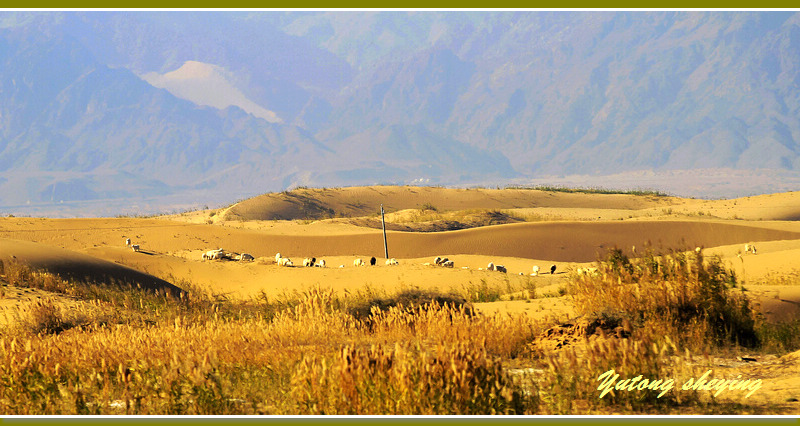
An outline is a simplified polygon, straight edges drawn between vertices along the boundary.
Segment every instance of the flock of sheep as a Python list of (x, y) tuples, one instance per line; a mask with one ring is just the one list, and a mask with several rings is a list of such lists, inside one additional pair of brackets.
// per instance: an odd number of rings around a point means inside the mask
[[(253, 261), (255, 257), (250, 254), (246, 253), (239, 254), (227, 252), (220, 248), (202, 253), (202, 260), (221, 260), (223, 259), (241, 261)], [(444, 257), (438, 256), (434, 258), (433, 263), (424, 263), (423, 265), (428, 266), (432, 265), (451, 268), (454, 268), (454, 261)], [(326, 261), (323, 259), (318, 260), (314, 257), (310, 258), (305, 258), (302, 263), (303, 267), (326, 267)], [(294, 265), (291, 259), (284, 257), (278, 252), (275, 256), (275, 263), (280, 266), (293, 267)], [(503, 265), (501, 265), (490, 262), (487, 266), (486, 270), (507, 273), (507, 268)], [(576, 273), (585, 275), (596, 274), (598, 268), (578, 268)], [(135, 252), (140, 252), (140, 245), (132, 243), (131, 238), (125, 238), (125, 245), (130, 248)], [(750, 243), (744, 245), (744, 252), (755, 254), (757, 253), (755, 245)], [(356, 258), (353, 263), (354, 267), (366, 266), (366, 262), (360, 258)], [(385, 260), (385, 264), (388, 266), (398, 265), (400, 263), (394, 258)], [(541, 268), (537, 265), (533, 265), (531, 276), (538, 276)], [(371, 257), (368, 263), (372, 266), (376, 265), (377, 261), (376, 257)], [(550, 268), (551, 275), (555, 273), (557, 268), (554, 263)], [(700, 247), (697, 247), (696, 252), (702, 251)], [(338, 268), (345, 268), (343, 264)], [(521, 271), (518, 275), (525, 275)], [(462, 269), (469, 269), (467, 266)], [(478, 268), (478, 270), (483, 270), (483, 268)]]
[[(312, 257), (313, 258), (305, 258), (302, 263), (303, 267), (317, 267), (326, 268), (326, 261), (323, 259), (318, 260)], [(276, 253), (275, 258), (275, 263), (280, 266), (294, 267), (294, 263), (288, 257), (283, 257), (280, 253)], [(353, 261), (353, 266), (358, 267), (367, 265), (366, 263), (362, 258), (358, 258)], [(385, 260), (385, 264), (390, 266), (400, 264), (395, 258)], [(377, 262), (377, 258), (373, 257), (369, 261), (369, 265), (374, 266)], [(338, 267), (341, 268), (345, 268), (343, 264)]]
[[(221, 248), (209, 251), (202, 254), (202, 260), (219, 260), (223, 259), (238, 260), (254, 260), (252, 255), (245, 253), (238, 255), (232, 256)], [(454, 261), (442, 256), (437, 256), (432, 263), (425, 263), (422, 265), (429, 266), (433, 265), (450, 268), (454, 268)], [(317, 267), (326, 268), (326, 260), (313, 258), (303, 258), (302, 267)], [(295, 266), (292, 260), (287, 257), (283, 257), (280, 253), (276, 253), (275, 258), (275, 262), (278, 266), (291, 267)], [(509, 272), (505, 266), (490, 262), (487, 266), (486, 271)], [(368, 265), (362, 258), (356, 258), (353, 262), (354, 268)], [(385, 261), (385, 265), (389, 266), (400, 265), (396, 258), (392, 258)], [(531, 276), (538, 276), (540, 269), (538, 265), (533, 265)], [(372, 266), (377, 265), (377, 257), (371, 257), (368, 263)], [(550, 268), (550, 273), (555, 275), (556, 267), (554, 263)], [(338, 268), (345, 268), (344, 263)], [(525, 275), (521, 271), (519, 275)], [(462, 269), (469, 269), (467, 266)], [(478, 268), (478, 270), (483, 270), (483, 268)], [(125, 242), (129, 243), (130, 239)]]
[[(439, 266), (453, 268), (454, 266), (454, 261), (445, 257), (437, 256), (432, 263), (424, 263), (423, 266)], [(503, 265), (495, 264), (494, 262), (490, 262), (487, 266), (486, 270), (491, 271), (496, 271), (506, 273), (508, 272), (507, 268)], [(538, 276), (540, 269), (538, 265), (533, 265), (531, 276)], [(550, 273), (554, 275), (557, 268), (554, 263), (550, 268)], [(462, 267), (462, 269), (469, 269), (469, 267)], [(524, 273), (520, 272), (519, 275), (525, 275)], [(478, 270), (483, 270), (483, 268), (478, 268)]]
[(255, 257), (247, 253), (237, 254), (238, 253), (227, 252), (221, 248), (212, 250), (202, 253), (202, 260), (222, 260), (249, 261), (253, 261)]

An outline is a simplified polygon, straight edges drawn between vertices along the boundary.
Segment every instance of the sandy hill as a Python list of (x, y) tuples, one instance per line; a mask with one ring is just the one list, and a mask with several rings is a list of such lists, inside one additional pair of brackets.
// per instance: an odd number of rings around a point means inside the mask
[[(523, 287), (532, 279), (537, 288), (559, 288), (570, 269), (593, 262), (604, 249), (617, 246), (631, 253), (634, 245), (640, 250), (648, 244), (657, 249), (691, 249), (701, 245), (711, 254), (720, 254), (749, 284), (791, 286), (800, 272), (795, 260), (800, 253), (800, 221), (759, 219), (791, 218), (800, 213), (799, 193), (777, 194), (731, 200), (701, 200), (622, 194), (593, 194), (511, 189), (461, 189), (381, 186), (327, 189), (300, 189), (286, 193), (268, 194), (238, 203), (225, 211), (207, 211), (167, 217), (70, 219), (0, 218), (0, 256), (22, 258), (36, 266), (57, 270), (67, 268), (84, 275), (115, 274), (145, 280), (156, 278), (169, 283), (192, 282), (215, 291), (243, 297), (265, 293), (274, 295), (319, 285), (355, 291), (368, 286), (385, 291), (420, 286), (459, 290), (482, 282), (501, 283), (508, 279), (512, 286)], [(375, 215), (381, 202), (398, 221), (408, 212), (428, 203), (439, 211), (507, 209), (516, 211), (547, 212), (560, 219), (527, 221), (443, 232), (388, 232), (389, 256), (401, 260), (398, 268), (383, 266), (383, 239), (379, 229), (357, 226), (342, 220), (259, 220), (253, 218), (297, 218), (309, 212), (332, 210), (337, 215)], [(202, 261), (201, 253), (220, 247), (232, 252), (253, 254), (255, 263)], [(305, 257), (325, 258), (330, 268), (280, 268), (273, 263), (278, 252), (300, 264)], [(453, 270), (423, 266), (435, 256), (449, 256), (457, 264)], [(793, 293), (782, 287), (761, 292), (772, 300), (795, 300)], [(556, 263), (558, 273), (553, 276), (528, 277), (534, 264), (546, 269)], [(491, 261), (508, 266), (509, 275), (478, 271)], [(376, 268), (353, 268), (353, 259), (375, 257), (379, 262)], [(758, 243), (759, 254), (740, 257), (744, 243)], [(126, 237), (141, 245), (143, 252), (135, 253), (123, 246)], [(770, 311), (784, 311), (771, 305)]]
[(180, 288), (162, 279), (129, 267), (95, 257), (43, 244), (24, 241), (0, 238), (0, 259), (4, 262), (14, 261), (26, 264), (35, 269), (52, 273), (66, 279), (93, 284), (111, 283), (137, 285), (144, 289), (157, 290), (164, 290), (176, 296), (181, 292)]
[(487, 189), (483, 188), (461, 189), (436, 187), (387, 186), (331, 188), (301, 188), (286, 192), (265, 194), (235, 204), (222, 213), (222, 218), (228, 220), (275, 220), (370, 216), (379, 213), (381, 203), (387, 213), (408, 209), (434, 208), (439, 212), (474, 209), (510, 209), (555, 207), (563, 208), (611, 209), (638, 210), (672, 205), (678, 201), (672, 197), (642, 196), (626, 194), (591, 194), (518, 189)]

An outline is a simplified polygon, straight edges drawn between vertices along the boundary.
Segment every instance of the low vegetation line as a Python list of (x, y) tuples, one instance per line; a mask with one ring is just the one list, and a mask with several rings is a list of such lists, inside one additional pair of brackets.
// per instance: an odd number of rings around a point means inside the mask
[(587, 188), (583, 187), (554, 186), (548, 185), (523, 186), (506, 186), (505, 189), (530, 190), (535, 190), (551, 192), (577, 193), (594, 194), (604, 194), (608, 195), (613, 194), (647, 196), (667, 197), (671, 195), (661, 191), (649, 189), (636, 189), (622, 190), (594, 187)]

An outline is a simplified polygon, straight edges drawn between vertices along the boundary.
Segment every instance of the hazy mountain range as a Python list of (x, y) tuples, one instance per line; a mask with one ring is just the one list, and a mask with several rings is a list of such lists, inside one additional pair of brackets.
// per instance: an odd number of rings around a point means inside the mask
[(460, 185), (522, 183), (552, 176), (595, 176), (647, 172), (675, 177), (675, 170), (775, 171), (777, 177), (800, 175), (800, 14), (789, 12), (540, 12), (140, 12), (136, 11), (30, 12), (0, 12), (0, 213), (57, 208), (63, 202), (86, 214), (125, 209), (144, 200), (155, 210), (179, 204), (232, 202), (241, 197), (300, 185), (331, 186), (383, 183)]

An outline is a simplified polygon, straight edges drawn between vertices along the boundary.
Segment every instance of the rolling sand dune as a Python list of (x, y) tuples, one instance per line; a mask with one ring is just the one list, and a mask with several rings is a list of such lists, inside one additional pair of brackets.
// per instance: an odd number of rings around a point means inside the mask
[(103, 283), (110, 282), (138, 284), (143, 288), (154, 290), (166, 290), (175, 295), (179, 294), (181, 289), (163, 280), (131, 268), (79, 253), (35, 243), (5, 239), (0, 239), (0, 257), (5, 261), (13, 259), (21, 263), (27, 264), (34, 268), (56, 274), (66, 279), (72, 279), (89, 283)]
[[(622, 248), (641, 247), (649, 241), (656, 247), (689, 248), (696, 246), (713, 247), (748, 242), (799, 239), (800, 235), (793, 226), (783, 227), (770, 224), (711, 221), (633, 220), (629, 221), (575, 222), (533, 222), (502, 225), (447, 232), (429, 233), (388, 232), (390, 257), (417, 258), (439, 255), (476, 254), (550, 260), (566, 262), (590, 262), (596, 259), (598, 251), (615, 246)], [(47, 220), (4, 218), (0, 223), (0, 237), (40, 242), (76, 251), (98, 246), (120, 247), (126, 235), (145, 250), (155, 253), (168, 254), (190, 250), (207, 250), (220, 247), (238, 252), (246, 252), (258, 257), (272, 257), (277, 252), (290, 256), (334, 256), (357, 255), (382, 256), (384, 252), (381, 230), (354, 229), (353, 234), (344, 233), (343, 228), (331, 235), (324, 235), (325, 226), (316, 226), (316, 232), (286, 232), (280, 224), (274, 228), (256, 230), (226, 226), (192, 224), (155, 219)], [(287, 222), (288, 227), (302, 227)]]
[[(800, 320), (800, 192), (714, 201), (666, 197), (549, 192), (544, 191), (394, 187), (363, 187), (326, 190), (306, 189), (257, 197), (226, 209), (155, 218), (54, 219), (0, 218), (0, 260), (10, 257), (59, 274), (84, 280), (137, 282), (146, 287), (176, 289), (186, 282), (235, 298), (267, 297), (273, 299), (318, 286), (340, 292), (390, 295), (405, 288), (476, 293), (482, 287), (506, 290), (499, 301), (475, 304), (480, 312), (500, 315), (522, 313), (539, 318), (567, 318), (575, 315), (570, 297), (564, 294), (570, 271), (593, 262), (607, 249), (617, 246), (629, 254), (640, 253), (648, 245), (657, 251), (703, 247), (706, 256), (718, 256), (734, 271), (753, 302), (769, 322)], [(420, 221), (420, 207), (429, 202), (438, 212), (453, 211), (456, 218), (467, 209), (507, 209), (545, 219), (443, 232), (388, 232), (389, 256), (399, 259), (398, 266), (385, 266), (382, 231), (345, 222), (358, 215), (374, 222), (379, 204), (383, 203), (392, 220)], [(778, 380), (771, 382), (774, 389), (761, 394), (770, 405), (800, 389), (794, 372), (781, 372), (782, 364), (764, 365)], [(8, 319), (25, 304), (53, 296), (33, 290), (4, 287), (7, 296), (0, 304)], [(200, 254), (215, 248), (256, 256), (255, 262), (203, 261)], [(328, 268), (280, 267), (273, 262), (276, 251), (300, 264), (304, 257), (325, 258)], [(455, 269), (424, 265), (440, 254), (455, 261)], [(490, 261), (507, 266), (509, 274), (483, 270)], [(354, 258), (379, 260), (375, 267), (353, 267)], [(123, 245), (127, 237), (143, 248), (136, 253)], [(755, 243), (759, 254), (743, 253), (744, 243)], [(542, 275), (530, 276), (532, 265), (540, 266)], [(304, 217), (337, 218), (313, 221), (295, 219)], [(555, 274), (546, 273), (552, 263), (558, 267)]]
[(800, 192), (786, 192), (788, 193), (767, 194), (727, 200), (672, 199), (676, 202), (672, 207), (672, 211), (676, 213), (695, 214), (702, 212), (704, 214), (728, 219), (763, 220), (796, 221), (800, 220)]
[(610, 208), (633, 210), (671, 205), (677, 201), (671, 197), (655, 197), (620, 194), (589, 194), (517, 189), (458, 189), (435, 187), (381, 186), (319, 189), (298, 189), (287, 192), (266, 194), (243, 201), (228, 208), (221, 216), (227, 220), (260, 220), (366, 216), (378, 213), (382, 203), (386, 212), (418, 208), (427, 204), (436, 207), (440, 211), (475, 209), (506, 209), (540, 207), (585, 208), (603, 209)]
[[(55, 249), (37, 259), (33, 249), (29, 250), (30, 260), (53, 269), (73, 268), (80, 274), (126, 264), (125, 277), (135, 270), (171, 282), (186, 280), (219, 292), (249, 297), (261, 293), (276, 294), (320, 285), (352, 291), (368, 286), (387, 290), (413, 286), (434, 286), (444, 290), (472, 285), (483, 279), (500, 282), (502, 276), (476, 270), (491, 261), (507, 265), (512, 280), (524, 279), (516, 273), (529, 274), (534, 263), (543, 269), (556, 262), (559, 272), (596, 260), (599, 253), (614, 246), (630, 251), (632, 246), (642, 249), (648, 242), (656, 249), (690, 249), (699, 245), (723, 256), (748, 283), (762, 282), (770, 274), (788, 274), (800, 249), (800, 223), (788, 221), (714, 220), (707, 215), (677, 220), (669, 215), (650, 218), (642, 215), (626, 220), (610, 220), (627, 212), (661, 212), (666, 206), (715, 206), (722, 211), (732, 205), (750, 208), (753, 215), (765, 213), (774, 205), (781, 216), (789, 214), (798, 192), (733, 200), (704, 201), (661, 197), (550, 192), (527, 190), (508, 190), (389, 187), (329, 189), (302, 189), (295, 192), (339, 209), (349, 205), (353, 214), (370, 203), (382, 201), (395, 208), (430, 203), (441, 210), (484, 207), (542, 209), (558, 216), (560, 211), (591, 218), (596, 214), (607, 219), (516, 223), (445, 232), (388, 232), (389, 256), (402, 260), (399, 268), (380, 267), (365, 271), (351, 267), (354, 257), (376, 257), (383, 263), (383, 239), (380, 231), (327, 220), (312, 222), (284, 221), (219, 221), (212, 225), (186, 217), (70, 219), (0, 218), (0, 238), (29, 241), (68, 250), (68, 261), (60, 261)], [(258, 259), (256, 263), (202, 262), (201, 252), (220, 247), (230, 251), (251, 253)], [(304, 257), (326, 258), (330, 269), (279, 268), (272, 263), (276, 251), (300, 263)], [(249, 205), (252, 212), (263, 212), (287, 194), (269, 194), (234, 205), (228, 214)], [(439, 254), (456, 260), (456, 269), (448, 270), (421, 266)], [(744, 243), (759, 242), (760, 255), (737, 259)], [(563, 282), (564, 275), (536, 278), (537, 288)], [(123, 245), (124, 238), (130, 238), (145, 251), (135, 254)], [(298, 215), (298, 204), (291, 204), (285, 214)], [(783, 299), (794, 300), (790, 293)]]

